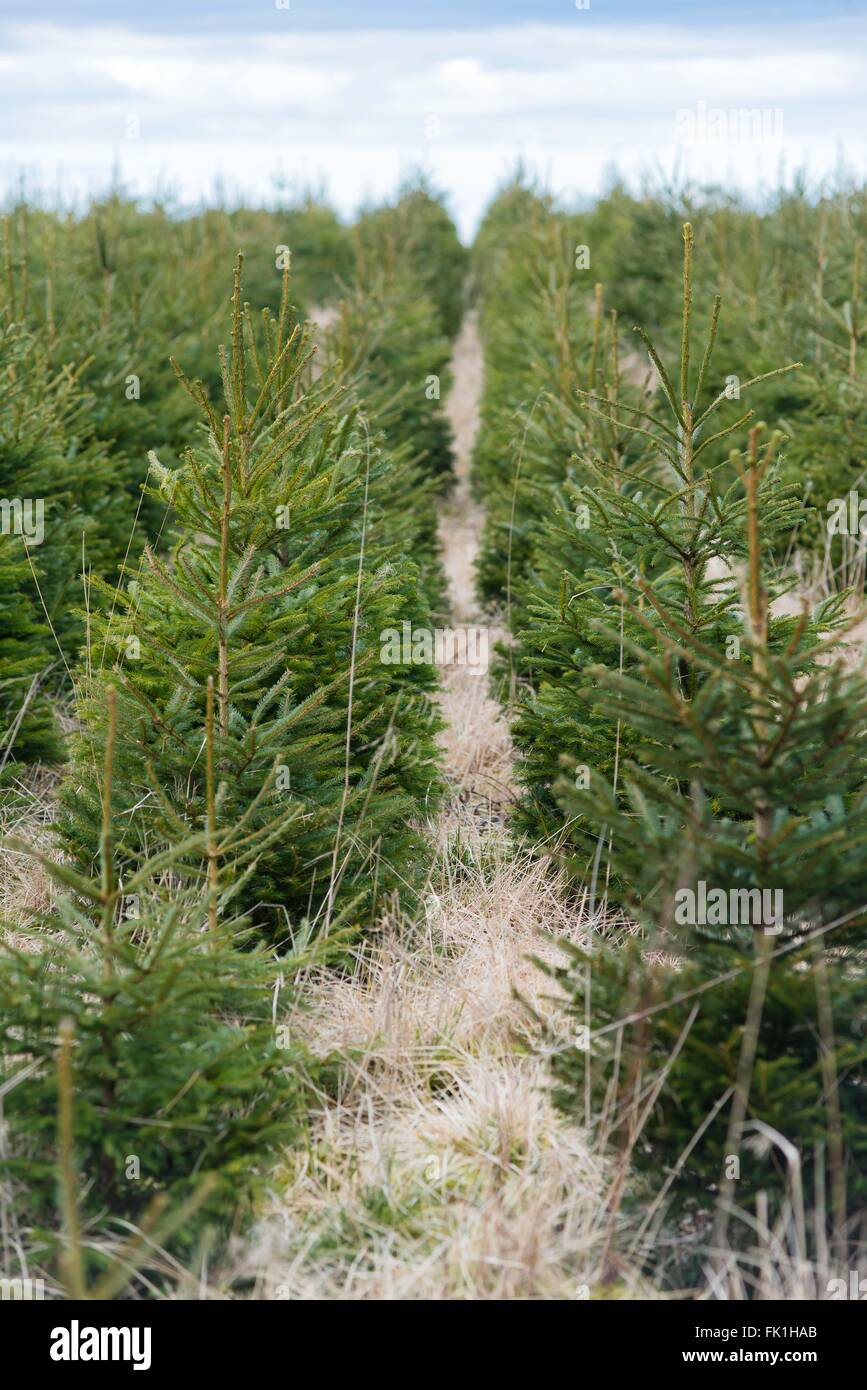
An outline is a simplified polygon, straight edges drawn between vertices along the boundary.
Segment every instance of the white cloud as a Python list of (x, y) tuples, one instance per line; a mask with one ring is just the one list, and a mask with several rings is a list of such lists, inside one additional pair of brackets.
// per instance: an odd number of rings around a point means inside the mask
[[(536, 163), (554, 186), (591, 194), (614, 159), (626, 174), (679, 161), (683, 172), (753, 187), (776, 178), (780, 158), (818, 174), (835, 164), (841, 144), (853, 165), (867, 169), (867, 57), (846, 28), (780, 29), (772, 38), (738, 28), (705, 36), (692, 30), (643, 25), (591, 30), (579, 23), (514, 26), (482, 30), (164, 35), (108, 27), (18, 26), (6, 33), (10, 43), (0, 62), (0, 162), (37, 170), (52, 183), (59, 166), (69, 193), (98, 188), (115, 163), (137, 192), (148, 193), (158, 178), (172, 182), (187, 201), (208, 195), (217, 175), (253, 196), (268, 196), (275, 173), (328, 183), (343, 210), (349, 211), (361, 196), (385, 194), (411, 165), (422, 162), (452, 194), (466, 232), (495, 184), (520, 155)], [(772, 141), (685, 146), (676, 143), (676, 113), (702, 103), (709, 107), (782, 108), (783, 136)], [(140, 120), (141, 139), (124, 140), (129, 116)], [(431, 115), (439, 118), (439, 138), (429, 139)]]

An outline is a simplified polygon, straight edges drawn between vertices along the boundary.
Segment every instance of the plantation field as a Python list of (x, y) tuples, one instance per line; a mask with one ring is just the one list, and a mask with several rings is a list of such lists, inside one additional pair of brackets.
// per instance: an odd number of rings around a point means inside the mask
[(60, 1299), (828, 1299), (857, 1267), (867, 1215), (867, 794), (863, 502), (867, 464), (865, 195), (861, 187), (781, 190), (761, 212), (722, 192), (611, 192), (581, 212), (520, 173), (496, 194), (469, 249), (461, 243), (444, 199), (422, 178), (346, 223), (321, 201), (180, 216), (113, 196), (73, 218), (20, 202), (4, 217), (0, 314), (0, 1274)]

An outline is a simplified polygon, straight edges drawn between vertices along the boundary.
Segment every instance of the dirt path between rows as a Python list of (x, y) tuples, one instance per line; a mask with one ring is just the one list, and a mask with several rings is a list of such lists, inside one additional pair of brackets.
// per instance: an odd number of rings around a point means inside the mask
[[(456, 483), (440, 509), (438, 530), (443, 566), (447, 580), (452, 622), (458, 625), (475, 625), (485, 627), (490, 658), (504, 630), (481, 613), (475, 597), (475, 565), (484, 519), (483, 509), (473, 498), (470, 486), (472, 452), (479, 426), (483, 373), (483, 356), (475, 312), (467, 314), (455, 344), (452, 365), (453, 385), (444, 409), (453, 432)], [(447, 776), (458, 792), (458, 803), (452, 810), (452, 819), (470, 820), (482, 828), (503, 822), (506, 806), (512, 794), (511, 773), (512, 751), (506, 719), (498, 702), (490, 697), (487, 673), (452, 666), (443, 670), (441, 702), (448, 727), (443, 736)]]
[(444, 409), (454, 438), (454, 463), (457, 482), (440, 511), (439, 534), (453, 617), (456, 622), (471, 622), (479, 617), (474, 592), (474, 567), (484, 517), (481, 506), (473, 499), (470, 488), (472, 453), (480, 422), (480, 409), (483, 380), (483, 358), (476, 315), (473, 311), (465, 319), (455, 343), (451, 366), (452, 386)]

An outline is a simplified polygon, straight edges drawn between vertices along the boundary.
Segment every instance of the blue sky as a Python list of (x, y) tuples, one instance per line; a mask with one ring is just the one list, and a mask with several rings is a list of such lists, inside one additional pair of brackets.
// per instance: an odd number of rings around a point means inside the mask
[(16, 0), (0, 0), (0, 186), (21, 177), (47, 195), (78, 199), (105, 187), (114, 169), (136, 194), (171, 191), (186, 205), (210, 197), (218, 180), (230, 196), (269, 200), (282, 185), (324, 184), (342, 212), (349, 214), (361, 200), (385, 196), (410, 169), (423, 166), (448, 193), (465, 236), (470, 234), (486, 199), (520, 156), (555, 189), (575, 198), (592, 197), (616, 169), (633, 181), (653, 171), (731, 184), (758, 195), (784, 171), (803, 168), (817, 181), (843, 158), (857, 174), (867, 173), (867, 17), (864, 0), (765, 0), (591, 0), (586, 10), (569, 0), (413, 0), (243, 0)]
[[(447, 0), (414, 0), (289, 0), (295, 26), (306, 30), (429, 29), (492, 27), (528, 22), (556, 24), (565, 22), (576, 8), (574, 0)], [(273, 27), (276, 5), (272, 0), (133, 0), (27, 0), (27, 16), (73, 24), (118, 21), (131, 28), (154, 31), (186, 30), (207, 23), (223, 29), (238, 30)], [(764, 24), (857, 15), (864, 8), (860, 0), (746, 0), (595, 0), (591, 0), (586, 17), (595, 24), (614, 24), (650, 18), (661, 23), (672, 21), (709, 28), (754, 21)], [(20, 0), (0, 0), (0, 16), (21, 17), (25, 7)]]

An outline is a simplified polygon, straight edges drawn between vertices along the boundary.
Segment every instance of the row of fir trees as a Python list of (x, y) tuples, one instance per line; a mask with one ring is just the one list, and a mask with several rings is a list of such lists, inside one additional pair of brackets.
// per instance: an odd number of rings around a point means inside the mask
[[(228, 308), (210, 318), (215, 246), (238, 234), (243, 215), (205, 214), (214, 236), (116, 201), (64, 225), (19, 208), (8, 227), (0, 424), (2, 487), (45, 499), (43, 543), (17, 529), (0, 538), (4, 615), (0, 660), (8, 823), (30, 766), (62, 761), (56, 848), (41, 855), (45, 908), (5, 924), (0, 941), (0, 1045), (4, 1123), (0, 1185), (9, 1275), (45, 1277), (52, 1291), (93, 1298), (166, 1292), (241, 1225), (289, 1144), (302, 1142), (307, 1099), (331, 1085), (336, 1063), (309, 1055), (294, 1023), (303, 998), (298, 975), (316, 961), (340, 968), (353, 944), (398, 898), (410, 906), (428, 871), (423, 823), (441, 796), (432, 669), (382, 663), (380, 633), (405, 621), (428, 625), (444, 594), (433, 524), (435, 501), (450, 467), (450, 439), (434, 377), (445, 386), (450, 337), (460, 314), (462, 250), (439, 200), (413, 187), (381, 218), (370, 212), (353, 233), (312, 204), (261, 225), (249, 214), (244, 239), (257, 239), (250, 306), (244, 257), (237, 255)], [(139, 365), (149, 404), (126, 434), (95, 365), (104, 350), (112, 381)], [(300, 263), (302, 294), (331, 299), (330, 327), (318, 331), (294, 305), (290, 267)], [(77, 248), (95, 236), (99, 270), (78, 257), (73, 288), (53, 239)], [(262, 251), (287, 224), (302, 249), (272, 247), (267, 284)], [(57, 706), (72, 711), (74, 732), (60, 741)], [(32, 851), (11, 837), (5, 849), (25, 864)]]
[[(148, 487), (148, 453), (175, 469), (198, 428), (199, 409), (172, 367), (172, 357), (215, 398), (223, 391), (218, 349), (224, 335), (226, 270), (239, 246), (245, 255), (245, 294), (255, 307), (279, 305), (282, 272), (291, 265), (293, 303), (300, 317), (330, 316), (342, 301), (345, 336), (339, 347), (347, 373), (360, 378), (363, 359), (368, 403), (393, 446), (416, 457), (421, 471), (448, 480), (450, 438), (440, 403), (447, 389), (449, 345), (460, 311), (464, 253), (442, 201), (420, 179), (407, 185), (391, 207), (365, 213), (354, 228), (342, 224), (330, 208), (308, 196), (274, 211), (210, 209), (194, 216), (176, 216), (168, 205), (144, 210), (117, 192), (78, 217), (49, 213), (22, 201), (3, 219), (0, 289), (0, 498), (7, 502), (0, 536), (9, 617), (0, 634), (0, 756), (7, 787), (16, 765), (56, 761), (62, 751), (45, 696), (70, 697), (70, 669), (84, 637), (82, 574), (115, 583), (124, 559), (138, 556), (144, 543), (169, 546), (166, 500)], [(32, 533), (27, 503), (44, 507), (43, 538), (25, 554), (5, 536)], [(427, 577), (433, 584), (436, 571), (428, 552)], [(25, 518), (5, 514), (19, 502)]]
[[(614, 1233), (626, 1213), (631, 1251), (676, 1283), (752, 1247), (763, 1224), (807, 1259), (852, 1248), (867, 1204), (864, 1178), (867, 1137), (864, 938), (867, 905), (864, 730), (867, 684), (849, 640), (862, 600), (832, 582), (815, 603), (800, 597), (791, 557), (828, 544), (820, 508), (830, 490), (858, 487), (860, 458), (851, 427), (858, 398), (859, 255), (860, 200), (849, 217), (833, 202), (811, 211), (810, 227), (826, 228), (824, 293), (809, 300), (796, 274), (786, 331), (767, 327), (776, 286), (757, 276), (751, 305), (738, 297), (750, 275), (739, 262), (706, 293), (709, 271), (697, 274), (692, 225), (686, 222), (677, 284), (671, 231), (651, 277), (668, 283), (679, 310), (649, 294), (649, 329), (615, 273), (611, 293), (584, 271), (577, 250), (597, 247), (602, 265), (619, 243), (616, 224), (565, 216), (524, 182), (507, 188), (489, 212), (476, 246), (487, 373), (475, 478), (489, 511), (479, 570), (480, 594), (504, 607), (513, 633), (499, 670), (510, 677), (521, 793), (514, 829), (565, 864), (591, 925), (585, 946), (568, 948), (553, 973), (575, 1023), (572, 1039), (553, 1050), (554, 1095), (559, 1105), (611, 1144), (616, 1173), (607, 1218)], [(780, 242), (806, 217), (806, 201), (785, 201), (765, 229), (725, 206), (701, 214), (701, 251), (712, 263), (722, 234)], [(853, 298), (838, 312), (827, 295), (841, 292), (849, 252)], [(769, 355), (786, 340), (803, 346), (803, 363)], [(617, 302), (637, 313), (639, 327), (625, 339)], [(771, 429), (761, 417), (774, 402), (788, 411)], [(824, 387), (847, 379), (832, 410)]]

